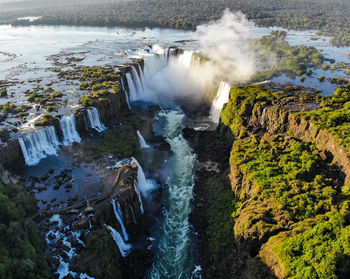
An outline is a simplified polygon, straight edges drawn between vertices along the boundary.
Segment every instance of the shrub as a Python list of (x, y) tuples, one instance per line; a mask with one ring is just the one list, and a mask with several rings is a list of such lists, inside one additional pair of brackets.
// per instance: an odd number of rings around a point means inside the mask
[(322, 74), (319, 78), (320, 83), (321, 82), (325, 80), (325, 76), (323, 75)]
[(94, 102), (93, 101), (90, 97), (91, 96), (84, 96), (80, 98), (80, 102), (84, 107), (88, 107), (93, 105)]
[(29, 95), (27, 100), (30, 102), (34, 102), (35, 98), (39, 97), (38, 96), (38, 93), (34, 92)]
[(0, 91), (0, 97), (4, 97), (7, 96), (7, 88), (5, 87), (3, 88), (1, 88)]

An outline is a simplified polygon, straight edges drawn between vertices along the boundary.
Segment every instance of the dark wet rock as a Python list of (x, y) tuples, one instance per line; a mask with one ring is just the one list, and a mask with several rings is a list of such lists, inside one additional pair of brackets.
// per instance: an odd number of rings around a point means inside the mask
[(24, 159), (22, 151), (18, 140), (16, 139), (10, 139), (7, 143), (3, 144), (0, 145), (0, 164), (1, 164), (7, 169), (16, 173), (20, 172), (23, 169), (24, 165)]
[(56, 236), (53, 232), (49, 232), (49, 234), (47, 236), (48, 239), (52, 241), (53, 240), (57, 237)]
[(78, 230), (82, 230), (89, 229), (89, 222), (88, 218), (84, 215), (80, 217), (78, 221), (74, 224), (74, 228)]
[(74, 279), (74, 277), (70, 272), (69, 274), (63, 277), (63, 279)]
[(60, 265), (60, 261), (59, 259), (55, 257), (51, 257), (50, 260), (54, 270), (56, 270)]
[(150, 250), (142, 249), (144, 250), (137, 249), (137, 250), (130, 251), (132, 252), (126, 258), (122, 260), (123, 268), (123, 278), (128, 279), (134, 278), (136, 279), (140, 279), (145, 278), (146, 273), (152, 266), (153, 261), (154, 257), (154, 253)]

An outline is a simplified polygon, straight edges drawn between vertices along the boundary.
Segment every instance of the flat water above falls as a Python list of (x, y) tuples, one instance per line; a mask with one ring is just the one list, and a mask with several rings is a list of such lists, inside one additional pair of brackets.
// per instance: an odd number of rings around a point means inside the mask
[(181, 129), (182, 129), (183, 120), (185, 116), (181, 110), (170, 110), (162, 111), (158, 114), (158, 118), (164, 123), (159, 132), (166, 140), (170, 144), (173, 155), (166, 168), (169, 168), (167, 180), (168, 187), (165, 199), (166, 201), (164, 220), (160, 228), (160, 236), (158, 245), (155, 251), (156, 254), (154, 263), (149, 277), (153, 279), (168, 278), (176, 278), (180, 279), (191, 278), (195, 267), (194, 246), (194, 242), (190, 230), (191, 226), (188, 219), (191, 211), (191, 207), (190, 202), (193, 197), (194, 177), (194, 164), (197, 157), (192, 151), (187, 142), (183, 137)]

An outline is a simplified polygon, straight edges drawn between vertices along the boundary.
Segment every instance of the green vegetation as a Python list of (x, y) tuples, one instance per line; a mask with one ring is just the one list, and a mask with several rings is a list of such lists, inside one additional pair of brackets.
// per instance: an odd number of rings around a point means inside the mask
[[(297, 96), (293, 93), (296, 88), (285, 88), (285, 90), (281, 92), (277, 92), (272, 90), (266, 89), (259, 85), (250, 85), (252, 86), (233, 87), (230, 91), (230, 99), (221, 112), (221, 120), (225, 126), (229, 127), (236, 137), (242, 137), (246, 135), (247, 129), (246, 125), (249, 117), (250, 117), (256, 113), (257, 109), (275, 104), (279, 104), (283, 105), (285, 103), (297, 100)], [(285, 121), (282, 118), (281, 122)]]
[(7, 89), (8, 88), (4, 87), (0, 89), (0, 97), (4, 97), (7, 96)]
[[(341, 85), (350, 85), (350, 79), (338, 77), (333, 77), (329, 79), (331, 83)], [(349, 73), (350, 75), (350, 72)]]
[(139, 144), (137, 136), (135, 131), (133, 127), (126, 125), (124, 125), (111, 130), (106, 131), (100, 138), (89, 139), (85, 141), (82, 145), (84, 156), (83, 154), (85, 160), (95, 160), (100, 158), (105, 155), (112, 154), (119, 158), (126, 157), (132, 157), (139, 153)]
[(350, 256), (350, 226), (347, 225), (345, 219), (349, 217), (348, 207), (345, 216), (338, 211), (333, 211), (324, 215), (318, 216), (311, 222), (303, 222), (297, 225), (292, 231), (275, 236), (278, 242), (274, 249), (281, 259), (285, 263), (286, 273), (286, 277), (291, 278), (320, 278), (325, 279), (348, 278), (350, 274), (349, 258)]
[(55, 106), (49, 105), (45, 107), (46, 111), (51, 112), (55, 110)]
[(91, 98), (90, 96), (84, 96), (80, 98), (80, 102), (83, 106), (88, 107), (93, 105), (94, 103), (94, 102)]
[(228, 179), (227, 174), (218, 178), (213, 178), (208, 181), (209, 187), (208, 200), (208, 211), (209, 221), (208, 234), (210, 254), (210, 260), (211, 264), (208, 273), (215, 277), (216, 274), (221, 274), (221, 278), (232, 278), (232, 275), (229, 271), (235, 256), (232, 253), (234, 246), (234, 240), (232, 237), (233, 232), (234, 220), (231, 215), (237, 206), (233, 200), (233, 196)]
[(62, 97), (64, 95), (60, 92), (54, 92), (51, 97), (53, 98), (51, 99), (57, 99)]
[[(286, 220), (302, 220), (330, 210), (334, 206), (340, 195), (334, 187), (323, 173), (326, 168), (315, 146), (311, 144), (303, 143), (292, 138), (279, 136), (266, 136), (261, 139), (258, 137), (248, 137), (235, 141), (231, 152), (230, 165), (236, 167), (240, 174), (252, 182), (249, 190), (249, 198), (257, 200), (271, 200), (271, 202), (278, 204), (280, 209), (286, 212)], [(242, 196), (248, 195), (245, 191)]]
[(38, 229), (36, 225), (30, 217), (36, 213), (36, 200), (27, 192), (23, 186), (17, 185), (4, 185), (0, 182), (0, 261), (0, 278), (24, 278), (29, 278), (33, 279), (42, 278), (53, 278), (51, 271), (44, 254), (45, 247), (45, 243), (41, 237)]
[(47, 114), (43, 114), (45, 115), (42, 115), (41, 124), (43, 126), (49, 126), (53, 124), (54, 119), (51, 115)]
[(2, 104), (2, 109), (4, 113), (14, 113), (16, 109), (16, 106), (13, 104), (8, 103), (3, 105)]
[[(112, 238), (110, 233), (107, 229), (103, 228), (93, 232), (88, 235), (86, 242), (86, 247), (81, 251), (75, 264), (75, 270), (79, 271), (83, 273), (87, 273), (97, 278), (114, 278), (119, 279), (123, 278), (121, 270), (122, 270), (120, 259), (119, 252), (113, 239)], [(115, 247), (115, 249), (111, 249), (111, 247)]]
[(60, 77), (64, 77), (70, 79), (75, 79), (81, 81), (79, 86), (81, 90), (87, 90), (91, 91), (91, 96), (84, 96), (80, 98), (80, 102), (83, 106), (88, 107), (93, 105), (97, 101), (102, 101), (106, 100), (106, 97), (112, 94), (119, 94), (121, 90), (120, 79), (120, 74), (111, 68), (96, 66), (97, 67), (79, 66), (73, 70), (65, 71), (61, 71), (59, 74)]
[(300, 46), (290, 46), (285, 39), (286, 33), (285, 31), (272, 31), (269, 36), (264, 36), (253, 44), (253, 47), (257, 48), (262, 54), (258, 57), (262, 62), (268, 65), (271, 64), (271, 59), (275, 57), (276, 61), (268, 70), (257, 73), (253, 78), (255, 80), (261, 80), (270, 79), (283, 73), (293, 77), (297, 76), (301, 76), (302, 81), (304, 81), (306, 77), (302, 75), (310, 72), (309, 68), (321, 66), (324, 58), (321, 53), (316, 49), (312, 47)]
[(33, 102), (34, 100), (38, 95), (36, 92), (31, 92), (33, 93), (30, 93), (27, 99), (29, 102)]
[(320, 129), (325, 129), (331, 133), (336, 136), (337, 140), (350, 151), (350, 86), (346, 87), (341, 87), (336, 90), (332, 95), (325, 99), (320, 105), (320, 109), (314, 110), (309, 112), (305, 112), (301, 114), (302, 116), (316, 124)]
[[(328, 157), (316, 148), (312, 142), (307, 143), (292, 137), (288, 133), (288, 114), (280, 111), (294, 105), (301, 112), (289, 112), (295, 116), (303, 118), (315, 124), (319, 129), (323, 129), (335, 135), (340, 144), (350, 150), (350, 87), (340, 87), (330, 97), (321, 97), (316, 93), (302, 91), (295, 87), (285, 87), (280, 93), (258, 86), (240, 86), (231, 89), (229, 102), (221, 112), (222, 123), (218, 130), (221, 134), (226, 126), (235, 138), (231, 152), (230, 163), (231, 171), (230, 178), (235, 198), (231, 200), (238, 205), (238, 209), (232, 210), (235, 224), (233, 238), (247, 246), (248, 251), (259, 256), (252, 259), (253, 266), (260, 258), (271, 268), (273, 264), (281, 278), (348, 278), (350, 274), (349, 262), (350, 232), (350, 200), (340, 167), (331, 164)], [(274, 114), (274, 119), (269, 119), (270, 125), (286, 127), (280, 132), (273, 135), (261, 129), (256, 129), (256, 122), (260, 125), (262, 110), (269, 106), (269, 113)], [(302, 104), (319, 102), (320, 108), (308, 111), (302, 111)], [(213, 237), (216, 241), (220, 239), (217, 235)]]
[(63, 93), (55, 91), (50, 87), (46, 88), (38, 86), (39, 87), (36, 87), (35, 91), (30, 91), (28, 90), (25, 92), (28, 96), (27, 101), (32, 102), (45, 106), (45, 110), (48, 112), (51, 112), (56, 110), (58, 105), (61, 101), (60, 98), (63, 97)]

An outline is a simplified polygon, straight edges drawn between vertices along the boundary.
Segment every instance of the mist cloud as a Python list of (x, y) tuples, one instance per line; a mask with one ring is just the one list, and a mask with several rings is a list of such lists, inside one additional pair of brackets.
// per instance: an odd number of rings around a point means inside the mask
[(203, 74), (213, 76), (209, 78), (210, 82), (216, 81), (225, 80), (231, 83), (249, 80), (255, 72), (256, 66), (256, 62), (254, 53), (249, 47), (249, 42), (251, 38), (250, 34), (250, 30), (254, 27), (254, 23), (248, 20), (244, 14), (240, 12), (233, 13), (226, 9), (222, 17), (218, 20), (199, 27), (199, 32), (195, 33), (194, 37), (199, 43), (201, 52), (204, 56), (209, 58), (209, 60), (204, 67)]
[(220, 81), (226, 81), (231, 84), (248, 81), (256, 71), (257, 66), (254, 51), (249, 48), (249, 43), (251, 39), (250, 31), (255, 25), (247, 19), (245, 15), (240, 12), (232, 13), (227, 8), (219, 20), (213, 21), (199, 27), (197, 32), (193, 34), (193, 39), (197, 41), (199, 46), (198, 54), (206, 58), (204, 62), (197, 59), (193, 58), (190, 66), (179, 59), (174, 59), (160, 72), (154, 76), (148, 83), (151, 89), (146, 99), (150, 100), (157, 95), (159, 101), (165, 98), (180, 96), (190, 96), (194, 98), (202, 98), (206, 91), (214, 91), (218, 88)]

